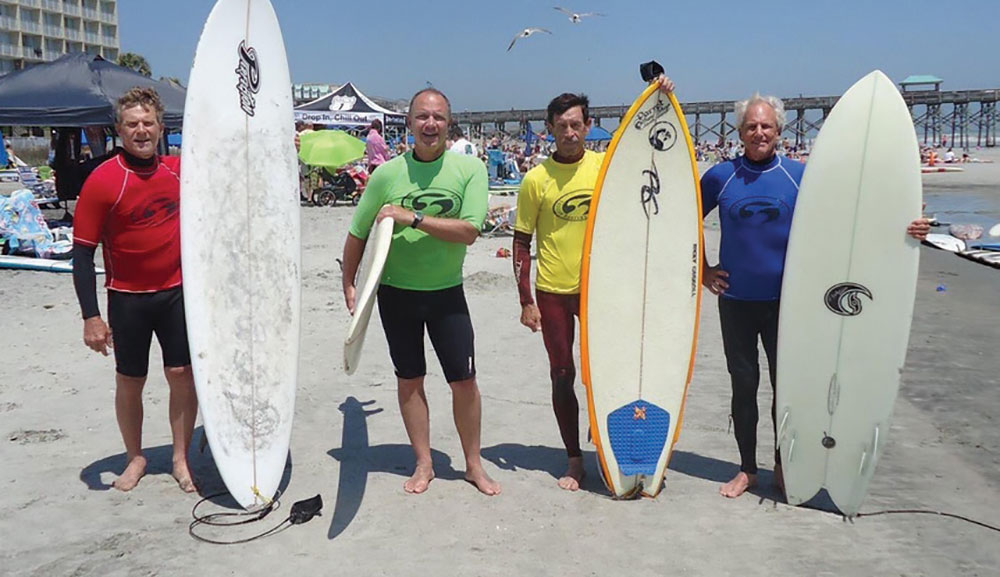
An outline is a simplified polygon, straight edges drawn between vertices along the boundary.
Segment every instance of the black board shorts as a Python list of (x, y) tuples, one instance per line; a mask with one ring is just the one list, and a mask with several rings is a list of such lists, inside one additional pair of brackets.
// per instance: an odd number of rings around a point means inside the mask
[(155, 332), (162, 351), (164, 367), (183, 367), (191, 364), (187, 335), (182, 286), (151, 293), (130, 293), (108, 290), (108, 308), (109, 322), (112, 333), (117, 372), (127, 377), (144, 377), (148, 374), (149, 355), (152, 337)]
[(426, 361), (424, 351), (424, 332), (425, 326), (448, 383), (475, 378), (474, 333), (462, 285), (435, 291), (416, 291), (381, 285), (378, 291), (379, 312), (397, 377), (404, 379), (413, 379), (426, 376)]

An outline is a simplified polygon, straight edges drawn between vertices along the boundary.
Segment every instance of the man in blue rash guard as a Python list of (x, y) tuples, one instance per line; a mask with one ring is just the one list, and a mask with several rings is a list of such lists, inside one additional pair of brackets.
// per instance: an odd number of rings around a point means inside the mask
[[(745, 149), (744, 155), (713, 167), (702, 176), (701, 185), (704, 216), (718, 206), (721, 232), (720, 263), (713, 267), (705, 266), (702, 284), (719, 297), (719, 311), (724, 350), (732, 387), (731, 416), (741, 460), (740, 472), (720, 489), (722, 496), (737, 498), (756, 483), (756, 434), (758, 419), (757, 394), (759, 375), (757, 339), (761, 340), (768, 361), (771, 384), (775, 386), (777, 336), (780, 291), (787, 243), (800, 182), (805, 168), (802, 163), (777, 155), (776, 151), (785, 122), (784, 104), (777, 97), (756, 95), (736, 104), (739, 133)], [(906, 233), (922, 241), (930, 230), (930, 221), (921, 217), (910, 224)], [(776, 449), (774, 474), (779, 488), (783, 488), (780, 457)], [(773, 429), (775, 408), (773, 401), (771, 410)]]

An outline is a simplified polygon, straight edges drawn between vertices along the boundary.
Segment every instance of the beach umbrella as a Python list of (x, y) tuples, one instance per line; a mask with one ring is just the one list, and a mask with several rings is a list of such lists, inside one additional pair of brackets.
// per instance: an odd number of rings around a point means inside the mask
[(365, 155), (365, 143), (343, 131), (335, 130), (322, 130), (308, 133), (301, 135), (299, 157), (303, 163), (313, 166), (320, 166), (328, 168), (338, 168), (361, 158)]

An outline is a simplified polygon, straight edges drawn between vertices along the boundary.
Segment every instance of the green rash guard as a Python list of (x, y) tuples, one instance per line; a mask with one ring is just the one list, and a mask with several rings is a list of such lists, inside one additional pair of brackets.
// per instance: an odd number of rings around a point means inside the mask
[[(480, 231), (486, 215), (488, 202), (488, 179), (486, 167), (480, 159), (446, 151), (436, 161), (420, 162), (409, 152), (382, 165), (373, 174), (356, 210), (349, 230), (350, 234), (360, 239), (366, 239), (382, 206), (392, 204), (414, 211), (421, 211), (425, 216), (463, 219)], [(467, 247), (464, 243), (447, 242), (434, 237), (423, 231), (397, 223), (381, 282), (392, 287), (409, 290), (430, 291), (454, 287), (462, 283), (462, 269)]]

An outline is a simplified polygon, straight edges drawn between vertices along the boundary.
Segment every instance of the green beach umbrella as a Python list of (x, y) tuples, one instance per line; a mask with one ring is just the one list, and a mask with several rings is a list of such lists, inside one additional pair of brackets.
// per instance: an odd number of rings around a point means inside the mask
[(308, 133), (301, 135), (299, 157), (303, 163), (313, 166), (320, 166), (328, 168), (338, 168), (361, 158), (365, 155), (365, 143), (345, 132), (337, 130), (323, 130)]

